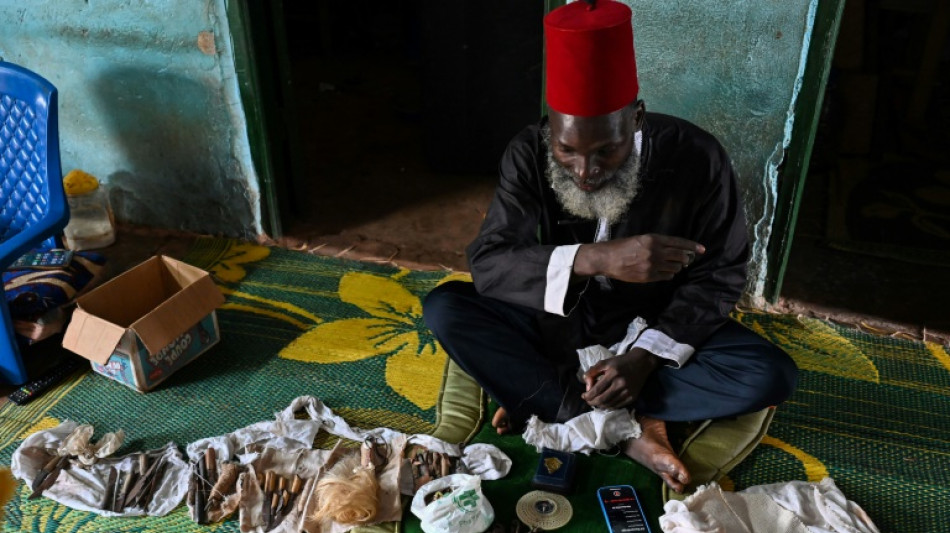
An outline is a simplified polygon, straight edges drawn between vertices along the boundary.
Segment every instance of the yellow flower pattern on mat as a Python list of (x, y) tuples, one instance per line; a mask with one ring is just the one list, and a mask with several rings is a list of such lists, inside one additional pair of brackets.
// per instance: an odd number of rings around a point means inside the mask
[[(832, 327), (818, 319), (799, 317), (797, 323), (791, 324), (780, 321), (772, 321), (765, 326), (757, 319), (755, 314), (736, 313), (738, 320), (760, 335), (783, 347), (802, 370), (820, 372), (845, 378), (880, 383), (880, 377), (878, 369), (870, 359), (849, 341), (836, 332)], [(808, 344), (803, 344), (795, 339), (808, 338)], [(804, 334), (795, 328), (808, 330)]]
[(240, 265), (262, 260), (270, 254), (270, 248), (250, 243), (234, 241), (216, 262), (208, 269), (215, 279), (224, 282), (238, 282), (246, 276), (246, 270)]
[(441, 285), (450, 281), (457, 281), (472, 282), (471, 274), (463, 272), (455, 272), (448, 275), (439, 281), (436, 285)]
[(950, 371), (950, 354), (948, 354), (947, 348), (937, 343), (929, 342), (925, 342), (927, 349), (946, 370)]
[(423, 321), (421, 301), (395, 280), (367, 273), (351, 272), (344, 275), (340, 281), (339, 294), (342, 301), (355, 305), (367, 313), (370, 317), (348, 318), (319, 324), (284, 348), (279, 355), (284, 358), (301, 361), (328, 364), (352, 362), (378, 356), (388, 356), (385, 375), (387, 384), (395, 391), (423, 410), (433, 407), (436, 402), (447, 355), (431, 336)]
[(767, 435), (762, 438), (761, 444), (772, 446), (792, 455), (802, 463), (808, 482), (819, 482), (829, 475), (827, 468), (820, 460), (802, 450), (779, 439)]
[(50, 429), (59, 425), (60, 421), (56, 418), (45, 416), (40, 416), (35, 420), (28, 414), (22, 419), (17, 419), (13, 417), (0, 417), (1, 422), (0, 425), (0, 448), (5, 448), (15, 442), (20, 442), (36, 432)]
[(23, 432), (23, 437), (24, 439), (29, 436), (40, 431), (48, 430), (58, 426), (62, 422), (58, 419), (53, 417), (44, 416)]

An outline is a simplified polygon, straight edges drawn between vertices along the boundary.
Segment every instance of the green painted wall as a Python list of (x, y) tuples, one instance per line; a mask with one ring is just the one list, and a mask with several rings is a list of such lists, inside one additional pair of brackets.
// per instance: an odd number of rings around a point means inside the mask
[(801, 84), (818, 0), (731, 0), (723, 3), (700, 0), (624, 0), (634, 10), (634, 35), (642, 97), (648, 109), (686, 118), (715, 134), (729, 151), (739, 176), (754, 246), (750, 269), (749, 295), (758, 300), (763, 294), (767, 267), (766, 247), (772, 236), (780, 169), (792, 134), (795, 104)]
[(97, 176), (108, 186), (118, 220), (137, 224), (251, 238), (261, 233), (258, 182), (251, 159), (229, 36), (224, 0), (0, 0), (0, 58), (41, 73), (58, 88), (63, 171), (79, 167)]

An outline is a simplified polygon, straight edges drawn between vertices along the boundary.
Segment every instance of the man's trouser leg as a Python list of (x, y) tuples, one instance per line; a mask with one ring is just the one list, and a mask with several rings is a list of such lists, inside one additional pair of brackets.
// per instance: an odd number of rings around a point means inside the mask
[[(577, 365), (576, 353), (572, 361), (559, 361), (556, 354), (546, 354), (534, 310), (478, 295), (471, 283), (451, 282), (436, 288), (427, 297), (424, 304), (424, 316), (428, 326), (453, 360), (480, 384), (493, 399), (507, 410), (515, 425), (522, 423), (533, 413), (546, 422), (555, 421), (566, 394), (578, 397), (583, 387), (571, 387), (569, 394), (564, 391)], [(792, 392), (797, 379), (797, 367), (784, 352), (741, 325), (730, 321), (712, 335), (705, 345), (699, 348), (682, 368), (660, 367), (649, 379), (635, 406), (638, 413), (668, 421), (694, 421), (734, 416), (757, 411), (781, 402)], [(577, 403), (579, 399), (571, 397), (567, 403)]]
[(686, 440), (677, 452), (693, 478), (683, 495), (675, 494), (667, 485), (662, 486), (663, 500), (680, 499), (700, 485), (718, 480), (751, 453), (764, 436), (774, 413), (774, 406), (785, 400), (793, 391), (797, 381), (798, 369), (789, 356), (767, 341), (737, 323), (729, 322), (717, 331), (681, 369), (663, 368), (654, 374), (637, 403), (637, 413), (669, 421), (704, 421)]
[(785, 400), (795, 388), (798, 372), (794, 361), (784, 352), (766, 340), (736, 322), (728, 321), (708, 339), (681, 368), (661, 367), (648, 380), (635, 406), (637, 413), (668, 421), (694, 421), (734, 416), (758, 411), (778, 404)]
[(453, 360), (485, 389), (488, 395), (507, 411), (513, 427), (517, 429), (534, 413), (547, 422), (555, 421), (563, 396), (562, 387), (570, 362), (558, 362), (545, 354), (534, 310), (478, 295), (472, 283), (450, 282), (435, 288), (424, 300), (424, 317), (427, 325)]

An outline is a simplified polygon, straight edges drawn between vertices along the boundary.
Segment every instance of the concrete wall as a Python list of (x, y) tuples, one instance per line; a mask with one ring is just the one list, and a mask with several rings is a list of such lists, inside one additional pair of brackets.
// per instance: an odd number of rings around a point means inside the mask
[(731, 0), (727, 2), (696, 0), (657, 1), (653, 0), (624, 0), (634, 10), (634, 35), (642, 97), (648, 110), (671, 114), (688, 119), (717, 136), (730, 154), (740, 178), (746, 212), (754, 244), (749, 274), (749, 294), (756, 299), (763, 294), (767, 266), (765, 249), (771, 235), (776, 203), (778, 172), (788, 145), (794, 120), (793, 111), (801, 81), (818, 0)]
[(99, 177), (108, 187), (119, 221), (214, 234), (251, 237), (261, 234), (258, 181), (253, 168), (230, 45), (224, 0), (0, 0), (0, 58), (40, 73), (58, 88), (63, 172), (79, 167)]

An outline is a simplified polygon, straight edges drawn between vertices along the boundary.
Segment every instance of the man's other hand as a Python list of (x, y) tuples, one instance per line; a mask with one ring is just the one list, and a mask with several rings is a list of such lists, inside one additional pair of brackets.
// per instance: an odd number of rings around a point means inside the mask
[(590, 368), (584, 375), (586, 391), (581, 397), (594, 408), (613, 409), (624, 407), (634, 402), (638, 396), (647, 378), (660, 363), (659, 358), (642, 348), (635, 348), (627, 353), (600, 361)]
[(696, 256), (705, 253), (705, 247), (699, 243), (679, 237), (656, 234), (646, 234), (598, 243), (581, 245), (575, 259), (574, 270), (576, 274), (585, 276), (604, 275), (610, 278), (626, 282), (643, 283), (673, 279), (676, 274), (693, 262)]

